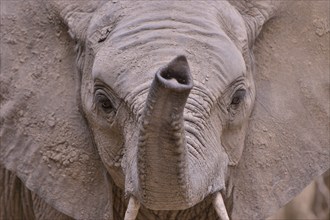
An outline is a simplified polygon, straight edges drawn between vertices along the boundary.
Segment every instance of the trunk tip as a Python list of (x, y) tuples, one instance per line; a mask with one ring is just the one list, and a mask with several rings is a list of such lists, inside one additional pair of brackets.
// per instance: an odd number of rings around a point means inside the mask
[(184, 55), (180, 55), (175, 58), (167, 65), (159, 71), (156, 75), (156, 76), (161, 83), (164, 87), (169, 88), (180, 91), (185, 90), (190, 90), (193, 86), (193, 82), (189, 66), (187, 59)]

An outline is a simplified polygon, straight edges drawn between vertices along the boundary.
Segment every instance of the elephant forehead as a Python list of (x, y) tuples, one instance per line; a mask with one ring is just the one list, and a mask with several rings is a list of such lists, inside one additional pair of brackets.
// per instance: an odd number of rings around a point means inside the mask
[[(186, 55), (195, 82), (202, 83), (213, 92), (217, 94), (221, 93), (236, 79), (244, 75), (246, 70), (245, 64), (243, 58), (239, 49), (228, 36), (221, 26), (216, 18), (216, 11), (211, 7), (204, 11), (199, 8), (192, 8), (183, 7), (180, 2), (170, 6), (158, 2), (153, 4), (148, 3), (148, 7), (139, 6), (130, 11), (129, 15), (119, 21), (109, 35), (109, 37), (96, 54), (92, 77), (100, 79), (109, 85), (122, 96), (126, 96), (135, 87), (141, 84), (150, 83), (158, 69), (165, 65), (178, 55)], [(157, 10), (149, 9), (156, 6)]]
[(118, 93), (119, 97), (124, 97), (138, 86), (142, 84), (150, 85), (157, 71), (166, 65), (177, 56), (182, 54), (187, 57), (191, 73), (195, 84), (203, 85), (211, 91), (214, 96), (218, 96), (223, 93), (230, 84), (238, 78), (240, 78), (246, 74), (246, 69), (244, 61), (241, 54), (235, 48), (228, 45), (217, 50), (206, 49), (202, 47), (179, 45), (181, 46), (169, 46), (166, 48), (157, 48), (148, 50), (138, 49), (120, 50), (104, 48), (96, 55), (92, 73), (94, 78), (102, 81)]

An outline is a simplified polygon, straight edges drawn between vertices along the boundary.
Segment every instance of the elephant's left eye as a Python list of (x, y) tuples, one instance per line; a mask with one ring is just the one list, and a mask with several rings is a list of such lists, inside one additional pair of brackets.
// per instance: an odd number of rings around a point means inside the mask
[(236, 91), (233, 96), (231, 102), (231, 104), (230, 104), (233, 109), (234, 107), (234, 109), (238, 107), (238, 106), (244, 99), (246, 92), (246, 90), (244, 89), (240, 89)]
[(108, 97), (104, 94), (101, 92), (96, 92), (95, 97), (95, 101), (102, 109), (105, 113), (110, 113), (114, 108), (113, 104), (112, 103)]

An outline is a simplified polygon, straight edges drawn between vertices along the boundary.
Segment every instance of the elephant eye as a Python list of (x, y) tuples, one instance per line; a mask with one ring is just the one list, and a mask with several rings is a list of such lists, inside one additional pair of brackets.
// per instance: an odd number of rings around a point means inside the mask
[(246, 93), (246, 90), (244, 89), (240, 89), (236, 91), (233, 96), (231, 102), (231, 106), (236, 107), (243, 101)]
[(111, 109), (113, 107), (112, 104), (109, 99), (105, 98), (103, 98), (100, 100), (102, 108), (105, 110)]
[(112, 103), (108, 97), (102, 92), (97, 91), (95, 96), (95, 100), (96, 102), (102, 109), (105, 113), (110, 113), (114, 108), (113, 104)]

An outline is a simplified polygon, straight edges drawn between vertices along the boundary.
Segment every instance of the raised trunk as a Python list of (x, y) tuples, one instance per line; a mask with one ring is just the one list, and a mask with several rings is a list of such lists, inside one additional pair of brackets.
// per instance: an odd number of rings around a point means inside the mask
[(192, 79), (187, 61), (184, 56), (179, 56), (163, 68), (157, 72), (149, 93), (147, 100), (141, 127), (138, 148), (138, 157), (137, 162), (140, 199), (145, 206), (151, 209), (158, 210), (171, 210), (188, 208), (190, 203), (187, 174), (188, 165), (187, 162), (187, 152), (184, 127), (183, 122), (183, 115), (184, 107), (193, 84)]

